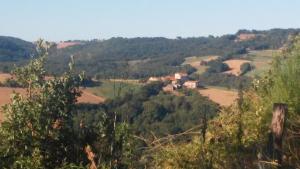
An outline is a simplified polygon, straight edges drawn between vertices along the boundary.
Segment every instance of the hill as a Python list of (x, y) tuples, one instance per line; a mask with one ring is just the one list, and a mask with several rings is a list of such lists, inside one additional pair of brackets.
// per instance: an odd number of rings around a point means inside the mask
[(15, 60), (25, 59), (30, 57), (30, 53), (31, 55), (35, 49), (34, 44), (30, 42), (25, 41), (17, 38), (12, 37), (0, 36), (0, 61), (17, 61)]
[(33, 43), (22, 40), (17, 38), (4, 36), (0, 36), (0, 72), (9, 72), (12, 68), (14, 64), (25, 63), (23, 62), (27, 61), (34, 52), (35, 51), (35, 47)]
[[(49, 69), (55, 65), (55, 69), (50, 70), (54, 73), (60, 73), (67, 68), (67, 63), (70, 55), (74, 55), (76, 61), (79, 68), (85, 70), (89, 75), (101, 78), (120, 78), (124, 77), (133, 78), (142, 78), (152, 76), (160, 76), (165, 75), (179, 71), (197, 71), (189, 65), (182, 65), (186, 57), (195, 56), (199, 56), (218, 55), (227, 58), (235, 55), (247, 53), (248, 50), (275, 49), (281, 48), (287, 41), (290, 35), (298, 33), (300, 29), (273, 29), (267, 31), (245, 30), (241, 30), (235, 34), (216, 37), (211, 36), (207, 37), (182, 38), (170, 39), (158, 37), (154, 38), (113, 38), (106, 40), (95, 40), (87, 42), (83, 45), (66, 48), (53, 51), (49, 61)], [(236, 40), (242, 35), (246, 33), (256, 35), (252, 38), (241, 41)]]
[[(286, 43), (290, 35), (297, 34), (300, 29), (273, 29), (265, 31), (247, 30), (241, 30), (234, 34), (215, 37), (214, 36), (202, 37), (183, 38), (179, 37), (175, 39), (169, 39), (160, 37), (148, 38), (113, 38), (106, 40), (102, 40), (80, 41), (81, 45), (70, 46), (66, 48), (52, 49), (50, 55), (47, 67), (52, 74), (59, 74), (63, 72), (67, 69), (70, 55), (74, 55), (78, 70), (84, 70), (88, 75), (99, 79), (108, 78), (143, 78), (151, 76), (158, 76), (167, 75), (179, 71), (193, 72), (197, 70), (191, 66), (184, 64), (185, 58), (193, 56), (203, 56), (216, 55), (221, 56), (224, 61), (235, 55), (246, 54), (248, 50), (277, 49), (283, 47)], [(0, 61), (5, 63), (6, 67), (10, 68), (13, 63), (19, 62), (23, 63), (23, 59), (29, 57), (33, 50), (33, 44), (19, 39), (8, 37), (0, 37)], [(247, 34), (254, 35), (241, 41), (239, 39)], [(0, 71), (4, 71), (2, 67)]]

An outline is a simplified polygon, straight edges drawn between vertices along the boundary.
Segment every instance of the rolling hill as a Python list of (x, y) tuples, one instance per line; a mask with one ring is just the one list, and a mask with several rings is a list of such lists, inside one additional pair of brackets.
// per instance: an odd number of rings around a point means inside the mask
[(33, 43), (22, 40), (17, 38), (4, 36), (0, 36), (0, 61), (17, 61), (17, 60), (29, 58), (32, 53), (34, 52), (35, 48)]
[[(215, 37), (214, 36), (202, 37), (183, 38), (179, 37), (175, 39), (169, 39), (160, 37), (148, 38), (113, 38), (106, 40), (101, 40), (81, 41), (82, 44), (59, 49), (52, 49), (47, 64), (48, 70), (53, 74), (59, 74), (63, 72), (67, 69), (70, 56), (74, 56), (78, 70), (85, 70), (87, 75), (100, 79), (107, 78), (146, 78), (150, 76), (161, 76), (170, 74), (179, 71), (193, 72), (197, 70), (191, 66), (184, 64), (185, 58), (193, 56), (199, 56), (218, 55), (224, 60), (230, 59), (236, 55), (246, 54), (250, 50), (275, 49), (281, 48), (287, 41), (290, 35), (297, 34), (300, 29), (272, 29), (267, 31), (245, 30), (241, 30), (234, 34)], [(8, 37), (0, 37), (0, 71), (6, 70), (10, 70), (13, 64), (18, 63), (22, 63), (27, 60), (34, 49), (34, 44), (16, 38)], [(240, 40), (241, 36), (243, 37), (251, 34), (251, 38)]]

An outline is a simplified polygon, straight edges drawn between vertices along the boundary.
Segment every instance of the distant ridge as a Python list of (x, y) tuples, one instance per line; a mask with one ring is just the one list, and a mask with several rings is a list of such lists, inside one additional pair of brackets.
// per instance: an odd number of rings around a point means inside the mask
[(17, 60), (29, 58), (32, 53), (34, 52), (35, 48), (33, 43), (17, 38), (5, 36), (0, 36), (0, 61), (15, 61)]
[[(283, 47), (291, 36), (299, 33), (300, 29), (271, 29), (269, 30), (240, 30), (234, 34), (229, 34), (221, 36), (195, 37), (185, 38), (179, 37), (175, 39), (170, 39), (162, 37), (151, 37), (124, 38), (118, 37), (105, 40), (94, 40), (86, 41), (80, 40), (72, 41), (74, 40), (66, 41), (55, 48), (51, 49), (49, 58), (47, 62), (47, 68), (51, 74), (59, 74), (63, 72), (68, 68), (68, 63), (72, 54), (75, 59), (77, 69), (85, 71), (87, 75), (96, 78), (146, 78), (152, 76), (163, 76), (181, 71), (188, 72), (194, 71), (193, 68), (187, 65), (182, 65), (186, 57), (197, 56), (219, 55), (224, 60), (237, 55), (244, 54), (251, 50), (255, 50), (278, 49)], [(18, 38), (6, 37), (0, 37), (0, 72), (3, 71), (3, 65), (7, 67), (10, 71), (14, 63), (24, 63), (34, 51), (34, 46), (31, 42), (27, 42)]]

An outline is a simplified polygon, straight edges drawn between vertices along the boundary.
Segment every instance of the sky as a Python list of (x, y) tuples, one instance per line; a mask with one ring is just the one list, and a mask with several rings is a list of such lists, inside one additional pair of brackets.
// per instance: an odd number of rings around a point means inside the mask
[(299, 18), (300, 14), (300, 0), (0, 0), (0, 35), (18, 37), (29, 41), (33, 41), (42, 38), (51, 41), (76, 40), (107, 39), (113, 37), (160, 37), (175, 38), (179, 36), (184, 37), (195, 37), (212, 35), (216, 36), (234, 33), (240, 29), (249, 29), (264, 30), (274, 28), (300, 28), (300, 22)]

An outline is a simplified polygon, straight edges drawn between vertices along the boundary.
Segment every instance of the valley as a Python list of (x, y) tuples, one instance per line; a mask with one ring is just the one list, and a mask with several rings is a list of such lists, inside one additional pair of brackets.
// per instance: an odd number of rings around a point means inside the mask
[[(175, 39), (161, 38), (113, 38), (106, 40), (76, 41), (68, 41), (56, 43), (40, 40), (35, 44), (42, 44), (29, 60), (27, 55), (21, 58), (16, 57), (7, 56), (7, 51), (1, 50), (8, 47), (0, 44), (0, 75), (0, 106), (7, 105), (13, 109), (6, 114), (11, 117), (6, 120), (0, 110), (0, 128), (3, 123), (3, 140), (9, 137), (11, 130), (15, 132), (26, 133), (26, 138), (32, 138), (38, 142), (50, 145), (49, 141), (57, 143), (56, 133), (61, 145), (70, 143), (71, 155), (65, 155), (73, 158), (74, 152), (81, 153), (80, 160), (89, 165), (90, 161), (84, 161), (87, 153), (94, 153), (105, 158), (120, 154), (116, 159), (129, 159), (134, 162), (134, 168), (140, 168), (143, 164), (157, 166), (151, 162), (158, 162), (169, 168), (168, 159), (174, 159), (174, 153), (180, 166), (183, 161), (187, 162), (187, 168), (199, 168), (190, 166), (199, 161), (206, 162), (210, 160), (217, 166), (216, 158), (225, 159), (232, 167), (231, 157), (248, 159), (252, 151), (256, 145), (265, 145), (265, 140), (261, 141), (261, 135), (267, 135), (264, 126), (269, 126), (270, 122), (269, 115), (272, 108), (270, 103), (275, 103), (278, 99), (288, 100), (295, 95), (288, 94), (300, 92), (296, 84), (280, 81), (286, 77), (292, 82), (297, 76), (289, 65), (296, 64), (294, 55), (290, 53), (286, 54), (283, 47), (289, 44), (288, 38), (289, 34), (299, 30), (290, 29), (282, 30), (275, 29), (266, 31), (240, 31), (235, 34), (216, 37), (180, 38)], [(44, 91), (44, 93), (37, 92), (33, 97), (26, 97), (26, 92), (31, 86), (32, 81), (38, 91)], [(22, 68), (16, 75), (22, 75), (19, 82), (8, 73), (17, 67)], [(9, 43), (14, 49), (20, 47), (25, 54), (32, 49), (30, 44), (27, 48)], [(19, 93), (24, 98), (19, 100), (11, 97), (14, 92)], [(281, 59), (278, 67), (271, 66), (277, 56)], [(212, 156), (208, 153), (225, 153), (226, 157)], [(47, 129), (41, 132), (35, 125), (40, 125)], [(283, 84), (289, 86), (293, 91), (285, 91)], [(112, 159), (101, 159), (107, 164), (111, 164)], [(271, 73), (270, 69), (279, 74), (280, 78)], [(61, 148), (55, 145), (49, 151)], [(245, 151), (236, 151), (240, 145)], [(52, 77), (60, 77), (65, 80), (56, 80)], [(42, 81), (36, 76), (41, 72)], [(272, 78), (272, 83), (268, 83), (267, 78)], [(46, 60), (40, 60), (41, 56), (45, 56)], [(37, 132), (41, 135), (36, 140)], [(291, 107), (297, 108), (294, 102)], [(78, 76), (81, 71), (84, 76)], [(15, 124), (19, 130), (14, 130)], [(130, 155), (124, 154), (132, 151)], [(165, 153), (172, 155), (166, 157)], [(242, 157), (240, 153), (247, 154)], [(294, 97), (291, 101), (296, 102)], [(255, 164), (255, 160), (250, 159)]]
[[(104, 102), (107, 99), (114, 99), (115, 97), (122, 96), (129, 92), (133, 92), (137, 90), (145, 84), (138, 79), (108, 79), (100, 80), (99, 86), (87, 87), (82, 90), (82, 96), (78, 98), (78, 103), (84, 103), (95, 104)], [(245, 76), (253, 77), (260, 75), (268, 69), (272, 60), (275, 56), (279, 54), (279, 50), (253, 50), (248, 53), (243, 55), (240, 59), (231, 59), (223, 61), (223, 63), (227, 64), (230, 70), (221, 73), (230, 74), (236, 76), (240, 76), (240, 69), (242, 64), (246, 63), (250, 63), (253, 67), (250, 71), (245, 74)], [(228, 106), (232, 105), (237, 98), (237, 91), (225, 87), (219, 86), (211, 86), (203, 85), (202, 84), (203, 88), (199, 89), (199, 94), (205, 96), (222, 106)], [(220, 56), (195, 56), (186, 58), (182, 65), (190, 65), (197, 70), (192, 74), (200, 75), (206, 72), (209, 67), (208, 63), (216, 60), (220, 58)], [(0, 101), (0, 105), (8, 104), (10, 97), (14, 90), (19, 93), (23, 94), (26, 92), (22, 90), (24, 89), (16, 88), (0, 87), (1, 98)], [(9, 73), (0, 73), (0, 83), (4, 83), (6, 79), (12, 78)], [(174, 92), (178, 95), (180, 93)]]

